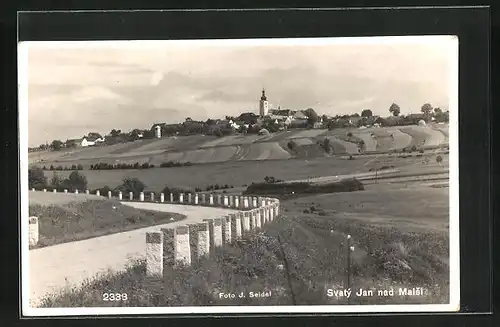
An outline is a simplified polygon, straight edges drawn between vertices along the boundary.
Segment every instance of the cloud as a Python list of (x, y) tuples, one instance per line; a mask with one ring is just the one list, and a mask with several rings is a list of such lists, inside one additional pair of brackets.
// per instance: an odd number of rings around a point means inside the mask
[(36, 48), (29, 52), (29, 99), (30, 143), (37, 143), (46, 138), (61, 138), (68, 133), (78, 135), (85, 129), (107, 132), (113, 128), (125, 129), (137, 127), (149, 127), (155, 121), (168, 122), (181, 121), (188, 117), (195, 119), (233, 115), (249, 111), (257, 112), (261, 89), (265, 87), (269, 102), (284, 108), (302, 109), (312, 107), (321, 112), (332, 114), (370, 109), (376, 114), (386, 114), (391, 102), (399, 103), (403, 112), (418, 109), (425, 101), (447, 108), (449, 83), (447, 65), (449, 58), (447, 47), (436, 43), (428, 44), (341, 45), (279, 46), (246, 46), (176, 45), (166, 42), (154, 47), (138, 47), (127, 49), (112, 46), (84, 47), (79, 49), (49, 48)]

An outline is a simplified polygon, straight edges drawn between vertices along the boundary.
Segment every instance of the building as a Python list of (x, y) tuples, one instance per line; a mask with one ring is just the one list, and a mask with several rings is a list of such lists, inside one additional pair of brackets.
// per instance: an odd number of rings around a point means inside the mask
[(93, 146), (94, 146), (100, 143), (104, 142), (104, 140), (103, 138), (91, 137), (83, 137), (80, 144), (82, 147)]
[(155, 132), (156, 138), (161, 138), (162, 134), (161, 130), (161, 126), (157, 125), (155, 127)]
[(264, 117), (264, 116), (268, 115), (269, 108), (269, 104), (267, 100), (267, 98), (265, 94), (265, 89), (263, 89), (261, 98), (259, 102), (259, 111), (260, 117)]

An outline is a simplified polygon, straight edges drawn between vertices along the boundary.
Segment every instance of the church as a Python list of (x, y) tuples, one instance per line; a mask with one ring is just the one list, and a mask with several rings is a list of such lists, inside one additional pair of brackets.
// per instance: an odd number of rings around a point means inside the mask
[(262, 95), (259, 102), (259, 114), (261, 118), (262, 118), (268, 115), (269, 108), (269, 104), (265, 93), (265, 89), (262, 90)]

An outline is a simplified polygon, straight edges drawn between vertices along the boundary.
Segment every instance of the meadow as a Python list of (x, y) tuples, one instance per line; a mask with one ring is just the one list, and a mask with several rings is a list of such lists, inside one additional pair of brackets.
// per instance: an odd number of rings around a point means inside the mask
[[(146, 278), (144, 261), (133, 262), (124, 273), (117, 274), (110, 272), (104, 277), (88, 281), (81, 287), (69, 287), (61, 293), (49, 295), (41, 302), (44, 307), (121, 306), (277, 305), (352, 304), (403, 304), (448, 303), (449, 271), (448, 233), (449, 213), (447, 188), (435, 188), (418, 183), (412, 183), (406, 188), (389, 184), (370, 185), (365, 191), (303, 196), (295, 196), (282, 200), (282, 215), (261, 231), (245, 236), (242, 240), (225, 246), (211, 256), (188, 267), (169, 268), (162, 279)], [(342, 289), (348, 286), (355, 290), (362, 288), (369, 290), (395, 290), (395, 296), (350, 297), (328, 297), (328, 289)], [(109, 289), (129, 295), (126, 301), (102, 302), (102, 292)], [(345, 237), (352, 234), (351, 245), (355, 246), (352, 253), (350, 285), (347, 285), (347, 242)], [(408, 288), (421, 287), (426, 293), (418, 296), (398, 295), (399, 288)], [(229, 299), (221, 298), (221, 293), (242, 293), (247, 295), (243, 298)], [(269, 297), (251, 298), (249, 292), (271, 292)]]

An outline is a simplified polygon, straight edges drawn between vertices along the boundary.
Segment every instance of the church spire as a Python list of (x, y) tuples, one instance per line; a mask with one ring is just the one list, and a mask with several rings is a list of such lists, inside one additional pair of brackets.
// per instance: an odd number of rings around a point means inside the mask
[(265, 90), (263, 87), (262, 92), (261, 100), (266, 101), (267, 99), (267, 98), (265, 94)]

